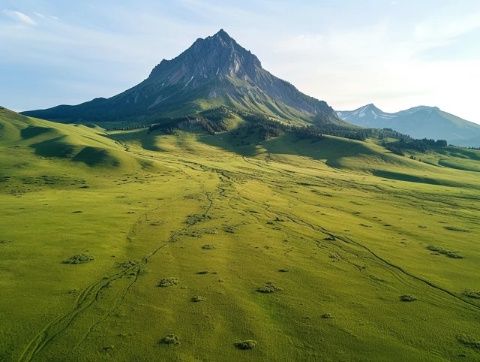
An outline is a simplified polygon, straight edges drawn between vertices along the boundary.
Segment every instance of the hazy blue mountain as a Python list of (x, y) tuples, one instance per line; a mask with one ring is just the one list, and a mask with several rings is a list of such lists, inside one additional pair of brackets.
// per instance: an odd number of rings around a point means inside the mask
[(160, 117), (175, 117), (188, 115), (223, 105), (239, 110), (271, 116), (283, 119), (295, 119), (318, 124), (332, 123), (343, 124), (334, 111), (328, 104), (302, 93), (289, 83), (274, 76), (263, 68), (258, 58), (240, 45), (222, 29), (215, 35), (196, 40), (191, 47), (172, 60), (163, 60), (153, 69), (148, 78), (132, 88), (110, 98), (98, 98), (76, 106), (62, 105), (48, 109), (23, 112), (27, 115), (64, 122), (114, 122), (118, 121), (153, 122)]
[(379, 128), (390, 128), (416, 138), (442, 139), (447, 140), (448, 143), (461, 146), (472, 146), (476, 147), (480, 146), (480, 125), (465, 120), (449, 113), (443, 111), (437, 107), (420, 106), (394, 113), (388, 113), (381, 110), (371, 103), (352, 111), (337, 111), (338, 116), (343, 120), (362, 127)]

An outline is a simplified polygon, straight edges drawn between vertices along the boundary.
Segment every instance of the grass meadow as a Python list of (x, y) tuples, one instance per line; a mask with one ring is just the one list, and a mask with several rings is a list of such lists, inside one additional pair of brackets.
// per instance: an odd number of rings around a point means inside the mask
[(189, 361), (207, 360), (344, 361), (367, 360), (438, 361), (480, 359), (480, 201), (479, 152), (459, 149), (457, 153), (416, 155), (415, 159), (395, 155), (376, 144), (331, 137), (318, 141), (301, 140), (289, 135), (261, 142), (235, 142), (229, 132), (213, 136), (189, 131), (166, 135), (144, 130), (106, 132), (98, 128), (56, 124), (0, 110), (0, 361), (106, 360), (123, 361), (148, 360)]

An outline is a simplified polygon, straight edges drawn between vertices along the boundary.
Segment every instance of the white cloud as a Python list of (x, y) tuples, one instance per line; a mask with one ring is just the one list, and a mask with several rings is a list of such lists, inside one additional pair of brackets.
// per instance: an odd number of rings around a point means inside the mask
[(58, 20), (60, 19), (56, 16), (50, 15), (46, 15), (42, 13), (36, 12), (34, 12), (35, 16), (37, 16), (38, 18), (45, 19)]
[(34, 26), (38, 24), (34, 21), (31, 17), (26, 14), (19, 11), (13, 10), (8, 10), (6, 9), (2, 11), (5, 15), (18, 22), (22, 24), (30, 26)]
[(435, 43), (437, 42), (442, 44), (462, 35), (477, 29), (480, 28), (480, 12), (466, 15), (458, 19), (454, 19), (442, 17), (436, 17), (418, 24), (415, 28), (414, 34), (417, 41)]
[(478, 57), (470, 60), (457, 57), (447, 60), (422, 56), (427, 52), (438, 47), (453, 44), (458, 37), (473, 31), (480, 27), (479, 13), (461, 18), (427, 18), (411, 27), (405, 26), (401, 33), (387, 18), (366, 26), (314, 33), (306, 33), (286, 36), (270, 46), (272, 55), (267, 55), (266, 59), (273, 73), (292, 82), (301, 90), (312, 96), (325, 100), (338, 109), (353, 109), (372, 102), (387, 111), (396, 111), (421, 104), (440, 107), (445, 110), (480, 124), (480, 115), (475, 97), (477, 84), (480, 80), (480, 61)]

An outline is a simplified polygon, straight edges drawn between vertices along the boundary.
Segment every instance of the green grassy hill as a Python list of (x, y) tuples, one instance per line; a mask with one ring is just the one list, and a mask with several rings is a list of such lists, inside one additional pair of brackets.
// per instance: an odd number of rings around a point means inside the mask
[[(66, 161), (76, 161), (88, 166), (97, 166), (103, 169), (130, 168), (133, 172), (136, 168), (146, 165), (125, 150), (123, 146), (105, 137), (103, 130), (92, 128), (82, 125), (69, 126), (38, 119), (26, 117), (5, 109), (0, 109), (0, 140), (4, 156), (8, 162), (7, 156), (32, 150), (39, 159), (44, 160), (49, 158), (62, 159)], [(36, 158), (34, 162), (39, 162)]]
[[(0, 283), (0, 361), (101, 360), (167, 360), (171, 361), (224, 360), (378, 360), (479, 360), (480, 275), (478, 159), (479, 151), (458, 149), (403, 156), (396, 155), (371, 140), (364, 142), (331, 136), (310, 139), (289, 133), (265, 139), (239, 126), (217, 134), (180, 130), (168, 134), (145, 130), (107, 132), (86, 126), (62, 125), (18, 115), (5, 109), (0, 110)], [(243, 350), (235, 343), (254, 339), (255, 349)]]

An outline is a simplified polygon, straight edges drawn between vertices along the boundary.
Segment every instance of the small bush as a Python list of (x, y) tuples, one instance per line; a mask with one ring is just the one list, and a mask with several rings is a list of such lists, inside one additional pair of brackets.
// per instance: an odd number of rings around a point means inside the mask
[(480, 291), (465, 290), (464, 293), (464, 295), (470, 298), (479, 299), (480, 299)]
[(466, 346), (480, 351), (480, 340), (468, 335), (463, 334), (458, 336), (457, 335), (457, 340), (461, 343)]
[(206, 298), (202, 296), (200, 296), (196, 295), (198, 296), (193, 296), (191, 299), (191, 301), (196, 303), (201, 302), (206, 300)]
[(168, 334), (160, 340), (161, 345), (162, 344), (171, 345), (178, 345), (180, 344), (180, 340), (179, 337), (174, 334)]
[(186, 220), (186, 223), (189, 225), (194, 225), (196, 224), (210, 219), (210, 216), (203, 214), (192, 214), (194, 215), (189, 215)]
[(450, 258), (459, 259), (463, 259), (463, 256), (459, 255), (458, 252), (448, 250), (441, 247), (431, 245), (427, 247), (428, 250), (444, 255)]
[(332, 319), (333, 317), (331, 313), (324, 313), (321, 317), (321, 318), (326, 319)]
[(287, 272), (289, 272), (289, 270), (285, 268), (282, 268), (277, 271), (284, 273)]
[(62, 262), (65, 264), (80, 264), (87, 263), (95, 259), (91, 256), (84, 254), (77, 254), (79, 255), (74, 255), (67, 259)]
[(202, 234), (200, 231), (196, 230), (191, 230), (189, 231), (185, 231), (179, 235), (182, 235), (194, 238), (199, 238), (203, 235)]
[(112, 345), (108, 345), (110, 346), (105, 346), (102, 348), (102, 352), (110, 352), (114, 350), (114, 346)]
[(178, 284), (178, 279), (174, 277), (170, 277), (168, 278), (164, 278), (159, 281), (158, 286), (158, 287), (162, 287), (162, 288), (166, 287), (170, 287)]
[(224, 231), (228, 233), (235, 233), (235, 228), (232, 226), (226, 226), (225, 228), (224, 226)]
[(410, 295), (403, 295), (399, 297), (402, 302), (412, 302), (417, 300), (418, 299), (414, 296)]
[(137, 265), (138, 264), (137, 262), (132, 260), (127, 260), (129, 261), (125, 261), (117, 263), (117, 266), (122, 269), (129, 269)]
[(447, 230), (451, 231), (460, 232), (468, 232), (468, 230), (452, 226), (445, 226), (444, 228)]
[(276, 292), (282, 290), (282, 288), (275, 286), (272, 282), (268, 282), (263, 286), (258, 288), (257, 290), (258, 292), (267, 294)]
[(242, 341), (234, 343), (234, 344), (237, 349), (244, 350), (250, 350), (255, 348), (257, 344), (258, 343), (254, 340), (245, 340), (243, 341)]

